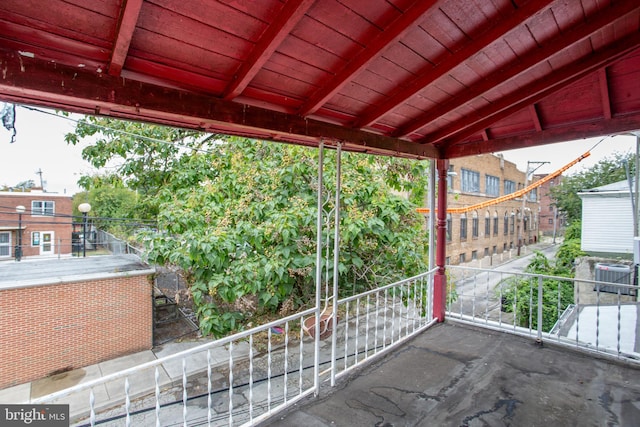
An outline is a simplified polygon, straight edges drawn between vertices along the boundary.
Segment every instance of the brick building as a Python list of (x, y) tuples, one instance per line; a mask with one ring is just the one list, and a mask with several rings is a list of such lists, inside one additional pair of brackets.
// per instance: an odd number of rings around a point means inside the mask
[[(504, 256), (504, 252), (516, 254), (521, 246), (538, 241), (539, 189), (529, 193), (526, 202), (520, 197), (478, 210), (473, 210), (463, 214), (447, 214), (447, 264), (457, 264), (475, 261), (484, 266), (491, 265), (495, 256)], [(500, 156), (488, 154), (452, 159), (449, 168), (448, 184), (449, 192), (447, 203), (449, 208), (466, 207), (507, 195), (523, 188), (531, 183), (525, 181), (525, 173), (517, 169), (516, 165)]]
[[(17, 258), (16, 248), (21, 247), (21, 257), (40, 256), (64, 254), (70, 254), (72, 250), (72, 200), (70, 196), (33, 190), (28, 192), (0, 192), (0, 260)], [(17, 212), (22, 209), (22, 213)]]
[(121, 255), (84, 258), (43, 259), (17, 263), (0, 263), (0, 375), (0, 389), (13, 386), (65, 371), (83, 367), (128, 354), (150, 349), (153, 342), (153, 276), (155, 269), (143, 263), (133, 255)]
[[(565, 219), (563, 213), (558, 211), (551, 197), (551, 188), (561, 184), (563, 178), (562, 174), (553, 180), (542, 185), (538, 190), (540, 197), (540, 218), (539, 230), (543, 235), (548, 236), (561, 235), (565, 225)], [(537, 179), (541, 179), (547, 176), (547, 174), (538, 174), (534, 176)]]

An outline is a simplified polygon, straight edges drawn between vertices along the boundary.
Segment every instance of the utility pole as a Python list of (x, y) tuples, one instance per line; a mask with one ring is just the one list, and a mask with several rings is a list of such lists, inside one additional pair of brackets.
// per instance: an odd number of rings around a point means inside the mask
[[(523, 245), (524, 235), (525, 212), (527, 197), (528, 193), (525, 193), (522, 198), (522, 208), (520, 214), (520, 221), (517, 251), (517, 255), (519, 256), (521, 252), (521, 246)], [(534, 173), (538, 169), (545, 164), (551, 163), (547, 161), (527, 161), (527, 168), (525, 174), (525, 179), (524, 188), (528, 187), (528, 181), (529, 175)], [(537, 165), (534, 169), (530, 171), (530, 165)]]
[(37, 175), (39, 175), (40, 179), (40, 187), (44, 192), (44, 184), (43, 177), (43, 173), (40, 167), (39, 170), (34, 173)]

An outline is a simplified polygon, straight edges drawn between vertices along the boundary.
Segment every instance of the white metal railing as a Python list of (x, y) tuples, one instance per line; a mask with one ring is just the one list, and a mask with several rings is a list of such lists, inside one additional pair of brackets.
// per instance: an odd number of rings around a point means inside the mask
[(386, 352), (435, 323), (432, 314), (432, 286), (434, 270), (379, 288), (343, 299), (338, 301), (339, 328), (335, 336), (336, 348), (336, 355), (332, 362), (334, 379), (367, 362), (373, 357)]
[(391, 349), (432, 325), (432, 296), (433, 270), (395, 283), (338, 301), (338, 316), (331, 324), (328, 334), (320, 334), (317, 341), (308, 335), (316, 336), (320, 325), (315, 319), (321, 313), (319, 306), (234, 335), (206, 343), (117, 372), (32, 400), (33, 404), (54, 403), (69, 403), (72, 421), (78, 425), (128, 425), (138, 426), (195, 425), (250, 425), (255, 424), (289, 407), (306, 396), (319, 392), (320, 379), (330, 375), (331, 380)]
[[(562, 277), (454, 266), (447, 266), (448, 295), (447, 318), (534, 338), (540, 342), (550, 340), (558, 344), (633, 362), (640, 363), (640, 354), (636, 350), (635, 338), (639, 312), (637, 286)], [(606, 288), (607, 292), (600, 291)]]

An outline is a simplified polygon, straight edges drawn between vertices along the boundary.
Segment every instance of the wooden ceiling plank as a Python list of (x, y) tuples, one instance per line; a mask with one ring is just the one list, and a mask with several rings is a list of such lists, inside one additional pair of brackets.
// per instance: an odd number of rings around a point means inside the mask
[(314, 0), (289, 0), (285, 5), (275, 21), (269, 25), (265, 33), (256, 44), (249, 55), (235, 75), (233, 80), (225, 90), (223, 96), (224, 100), (230, 100), (235, 98), (240, 95), (263, 66), (269, 59), (287, 36), (303, 17), (314, 2)]
[(354, 127), (361, 128), (369, 126), (422, 90), (426, 86), (449, 72), (477, 53), (503, 36), (527, 19), (544, 9), (550, 4), (552, 0), (532, 0), (512, 13), (504, 20), (488, 29), (474, 41), (464, 44), (462, 48), (454, 53), (449, 55), (441, 62), (434, 67), (430, 65), (421, 72), (415, 80), (410, 83), (402, 90), (397, 92), (380, 105), (367, 111), (354, 123)]
[(108, 73), (113, 76), (119, 76), (121, 72), (128, 53), (131, 42), (143, 1), (144, 0), (125, 0), (122, 7), (122, 12), (119, 21), (111, 57), (108, 68)]
[(540, 132), (530, 133), (511, 137), (491, 139), (480, 144), (473, 143), (461, 144), (456, 145), (445, 151), (446, 158), (455, 158), (515, 149), (519, 149), (574, 140), (617, 134), (636, 130), (640, 121), (640, 113), (636, 113), (608, 119), (602, 118), (572, 125), (547, 129)]
[(307, 116), (313, 114), (357, 74), (359, 73), (375, 59), (382, 55), (387, 47), (397, 41), (413, 28), (412, 25), (423, 16), (425, 12), (438, 3), (439, 0), (417, 0), (409, 9), (369, 43), (367, 43), (367, 47), (358, 54), (331, 80), (318, 89), (300, 109), (299, 114), (303, 116)]
[(607, 68), (602, 68), (598, 73), (600, 85), (600, 90), (602, 101), (603, 116), (607, 119), (611, 119), (612, 115), (611, 102), (609, 90), (607, 72)]
[(537, 49), (529, 55), (513, 62), (511, 66), (502, 69), (466, 90), (456, 97), (447, 102), (438, 105), (437, 109), (429, 111), (397, 130), (392, 136), (405, 137), (429, 124), (439, 118), (467, 103), (486, 92), (494, 88), (501, 83), (508, 81), (552, 56), (585, 39), (595, 32), (637, 9), (638, 5), (632, 2), (619, 2), (614, 4), (609, 8), (597, 14), (592, 18), (553, 39), (550, 43)]
[(540, 101), (554, 92), (575, 82), (589, 74), (609, 65), (623, 57), (640, 46), (640, 33), (634, 33), (604, 48), (579, 62), (567, 66), (557, 71), (552, 75), (534, 82), (507, 96), (472, 115), (465, 117), (464, 121), (456, 123), (424, 137), (423, 143), (430, 143), (444, 145), (454, 145), (498, 121), (503, 119), (529, 105)]
[(40, 105), (64, 105), (65, 110), (92, 114), (105, 112), (113, 117), (172, 124), (178, 126), (202, 130), (227, 129), (226, 133), (240, 135), (250, 134), (260, 138), (289, 142), (310, 143), (324, 139), (331, 141), (341, 141), (355, 149), (389, 155), (421, 159), (439, 156), (438, 149), (403, 140), (288, 114), (251, 106), (182, 90), (153, 85), (104, 74), (99, 75), (26, 57), (20, 57), (17, 53), (0, 51), (0, 67), (3, 71), (3, 78), (0, 82), (0, 99), (9, 99), (19, 102)]

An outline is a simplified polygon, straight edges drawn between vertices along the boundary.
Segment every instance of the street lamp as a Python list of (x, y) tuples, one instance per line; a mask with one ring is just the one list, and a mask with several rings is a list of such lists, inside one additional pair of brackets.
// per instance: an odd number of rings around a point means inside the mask
[(16, 261), (21, 261), (22, 251), (22, 215), (26, 209), (24, 206), (20, 205), (16, 207), (16, 211), (18, 214), (18, 223), (17, 246), (15, 252), (15, 257)]
[(88, 213), (91, 209), (91, 205), (88, 203), (83, 203), (78, 206), (78, 210), (83, 213), (83, 257), (86, 257), (86, 236), (87, 216)]

